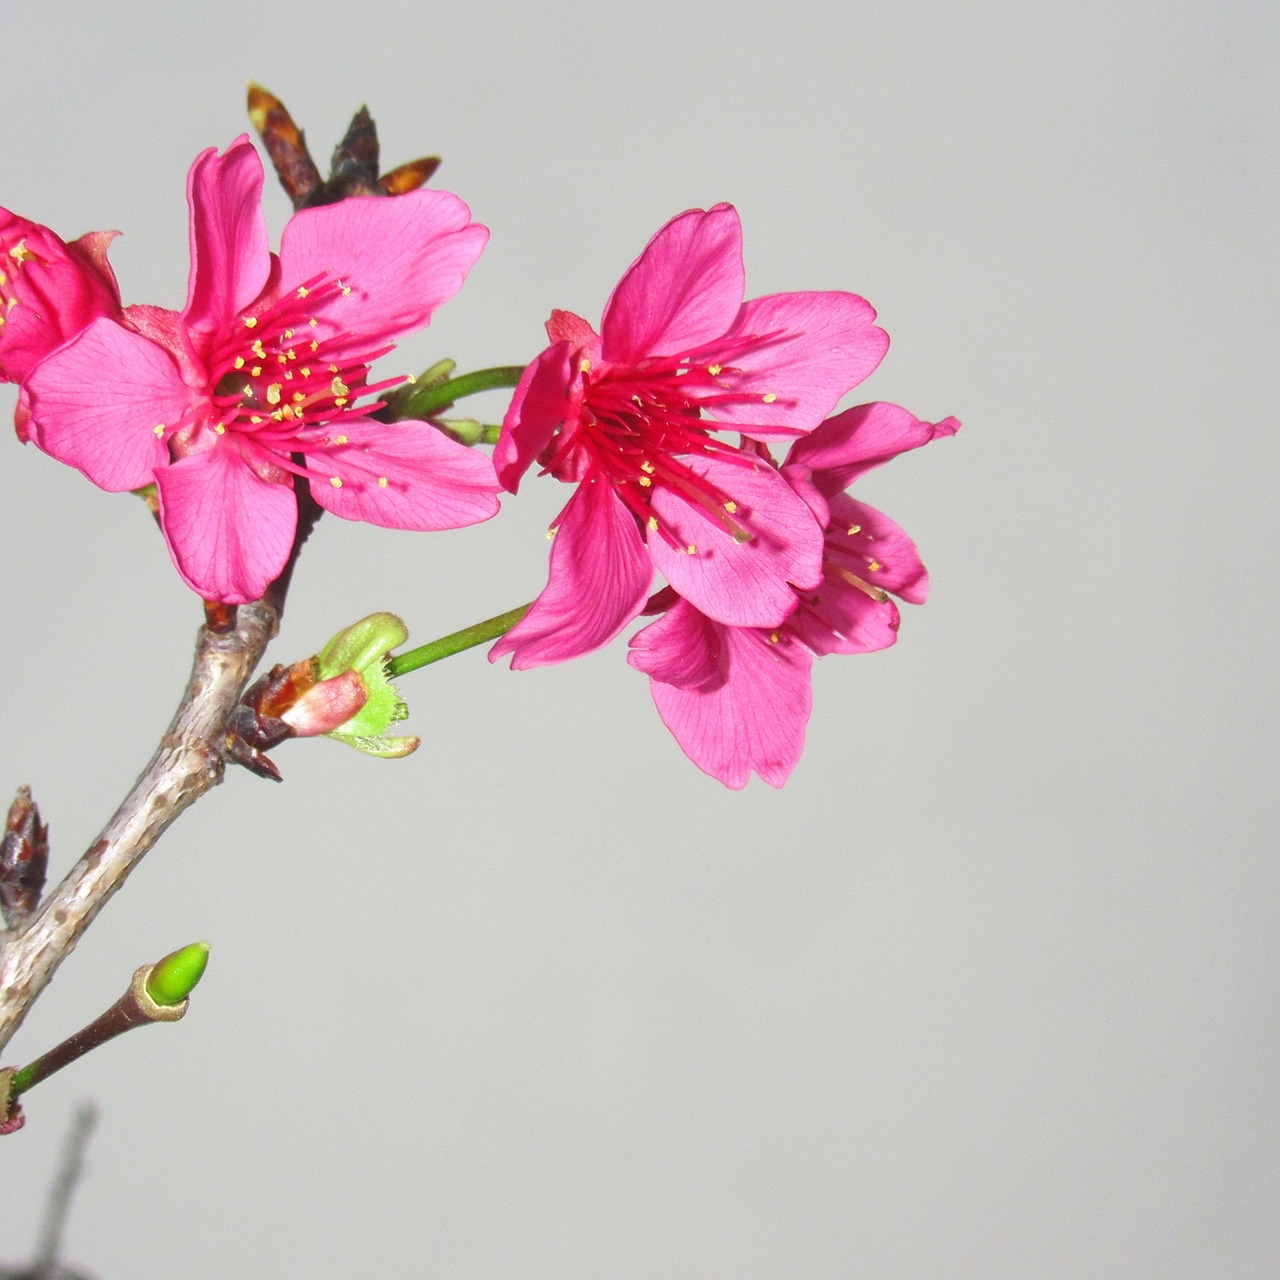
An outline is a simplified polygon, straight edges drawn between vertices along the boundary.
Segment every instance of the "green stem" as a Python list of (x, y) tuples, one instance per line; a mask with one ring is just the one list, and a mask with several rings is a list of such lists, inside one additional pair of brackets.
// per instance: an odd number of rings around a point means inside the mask
[(520, 621), (531, 606), (526, 604), (395, 656), (388, 662), (388, 674), (394, 678), (458, 653), (502, 636)]
[(441, 382), (425, 386), (416, 391), (396, 408), (396, 418), (425, 418), (445, 408), (466, 396), (490, 390), (517, 386), (524, 371), (524, 366), (500, 366), (475, 371)]

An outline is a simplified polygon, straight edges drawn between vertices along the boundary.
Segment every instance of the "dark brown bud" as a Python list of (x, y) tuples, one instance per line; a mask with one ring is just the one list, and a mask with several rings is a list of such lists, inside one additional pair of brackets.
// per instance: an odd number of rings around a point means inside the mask
[(248, 94), (248, 110), (251, 121), (258, 132), (270, 156), (281, 183), (296, 208), (300, 208), (311, 194), (321, 186), (321, 175), (309, 153), (303, 132), (299, 130), (281, 101), (257, 84), (250, 84)]
[(48, 860), (48, 827), (41, 822), (39, 811), (28, 787), (22, 786), (18, 791), (8, 813), (3, 840), (0, 844), (0, 908), (9, 927), (16, 927), (37, 908), (45, 882)]
[(379, 177), (379, 185), (391, 196), (400, 195), (421, 187), (434, 173), (441, 163), (440, 157), (425, 157), (401, 165)]

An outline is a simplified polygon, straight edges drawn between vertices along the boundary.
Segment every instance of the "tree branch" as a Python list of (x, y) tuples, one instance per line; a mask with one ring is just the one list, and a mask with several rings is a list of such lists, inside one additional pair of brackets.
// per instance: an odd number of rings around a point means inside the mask
[(220, 634), (201, 628), (191, 677), (173, 720), (149, 764), (96, 841), (39, 908), (16, 928), (0, 932), (0, 1053), (19, 1026), (29, 1008), (109, 898), (164, 831), (192, 803), (221, 781), (225, 770), (223, 739), (226, 721), (278, 627), (280, 608), (267, 600), (238, 607), (235, 629)]

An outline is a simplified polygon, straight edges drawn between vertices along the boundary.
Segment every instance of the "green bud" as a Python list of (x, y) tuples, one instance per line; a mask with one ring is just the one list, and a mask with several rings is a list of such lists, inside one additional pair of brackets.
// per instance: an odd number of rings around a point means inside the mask
[(146, 992), (156, 1004), (164, 1006), (178, 1005), (188, 996), (200, 980), (206, 968), (210, 945), (204, 941), (189, 945), (171, 953), (155, 964), (146, 982)]

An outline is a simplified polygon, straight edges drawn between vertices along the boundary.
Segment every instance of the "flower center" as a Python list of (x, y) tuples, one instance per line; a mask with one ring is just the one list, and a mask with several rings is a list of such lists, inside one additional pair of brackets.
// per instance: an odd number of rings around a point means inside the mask
[(254, 444), (278, 454), (298, 449), (300, 433), (332, 424), (354, 411), (363, 417), (376, 403), (353, 409), (352, 401), (364, 394), (394, 385), (398, 378), (370, 387), (367, 382), (369, 364), (392, 347), (369, 348), (356, 334), (334, 333), (328, 314), (349, 290), (336, 280), (312, 280), (284, 295), (263, 311), (236, 319), (208, 354), (208, 374), (215, 417), (211, 425), (219, 435), (229, 430), (251, 438)]
[(738, 462), (742, 451), (711, 436), (701, 415), (703, 408), (756, 398), (735, 392), (732, 383), (739, 370), (721, 363), (702, 363), (686, 357), (649, 359), (634, 368), (605, 369), (593, 379), (585, 359), (582, 367), (587, 383), (579, 430), (556, 437), (546, 468), (562, 478), (578, 478), (588, 468), (605, 477), (645, 529), (659, 533), (668, 543), (692, 554), (697, 548), (683, 546), (661, 525), (652, 511), (652, 495), (657, 488), (673, 490), (741, 544), (753, 537), (735, 517), (738, 505), (729, 495), (679, 459), (683, 456), (710, 456)]
[(26, 247), (25, 237), (10, 246), (0, 245), (0, 325), (4, 324), (10, 311), (18, 304), (19, 299), (13, 288), (13, 279), (28, 261), (42, 261)]

